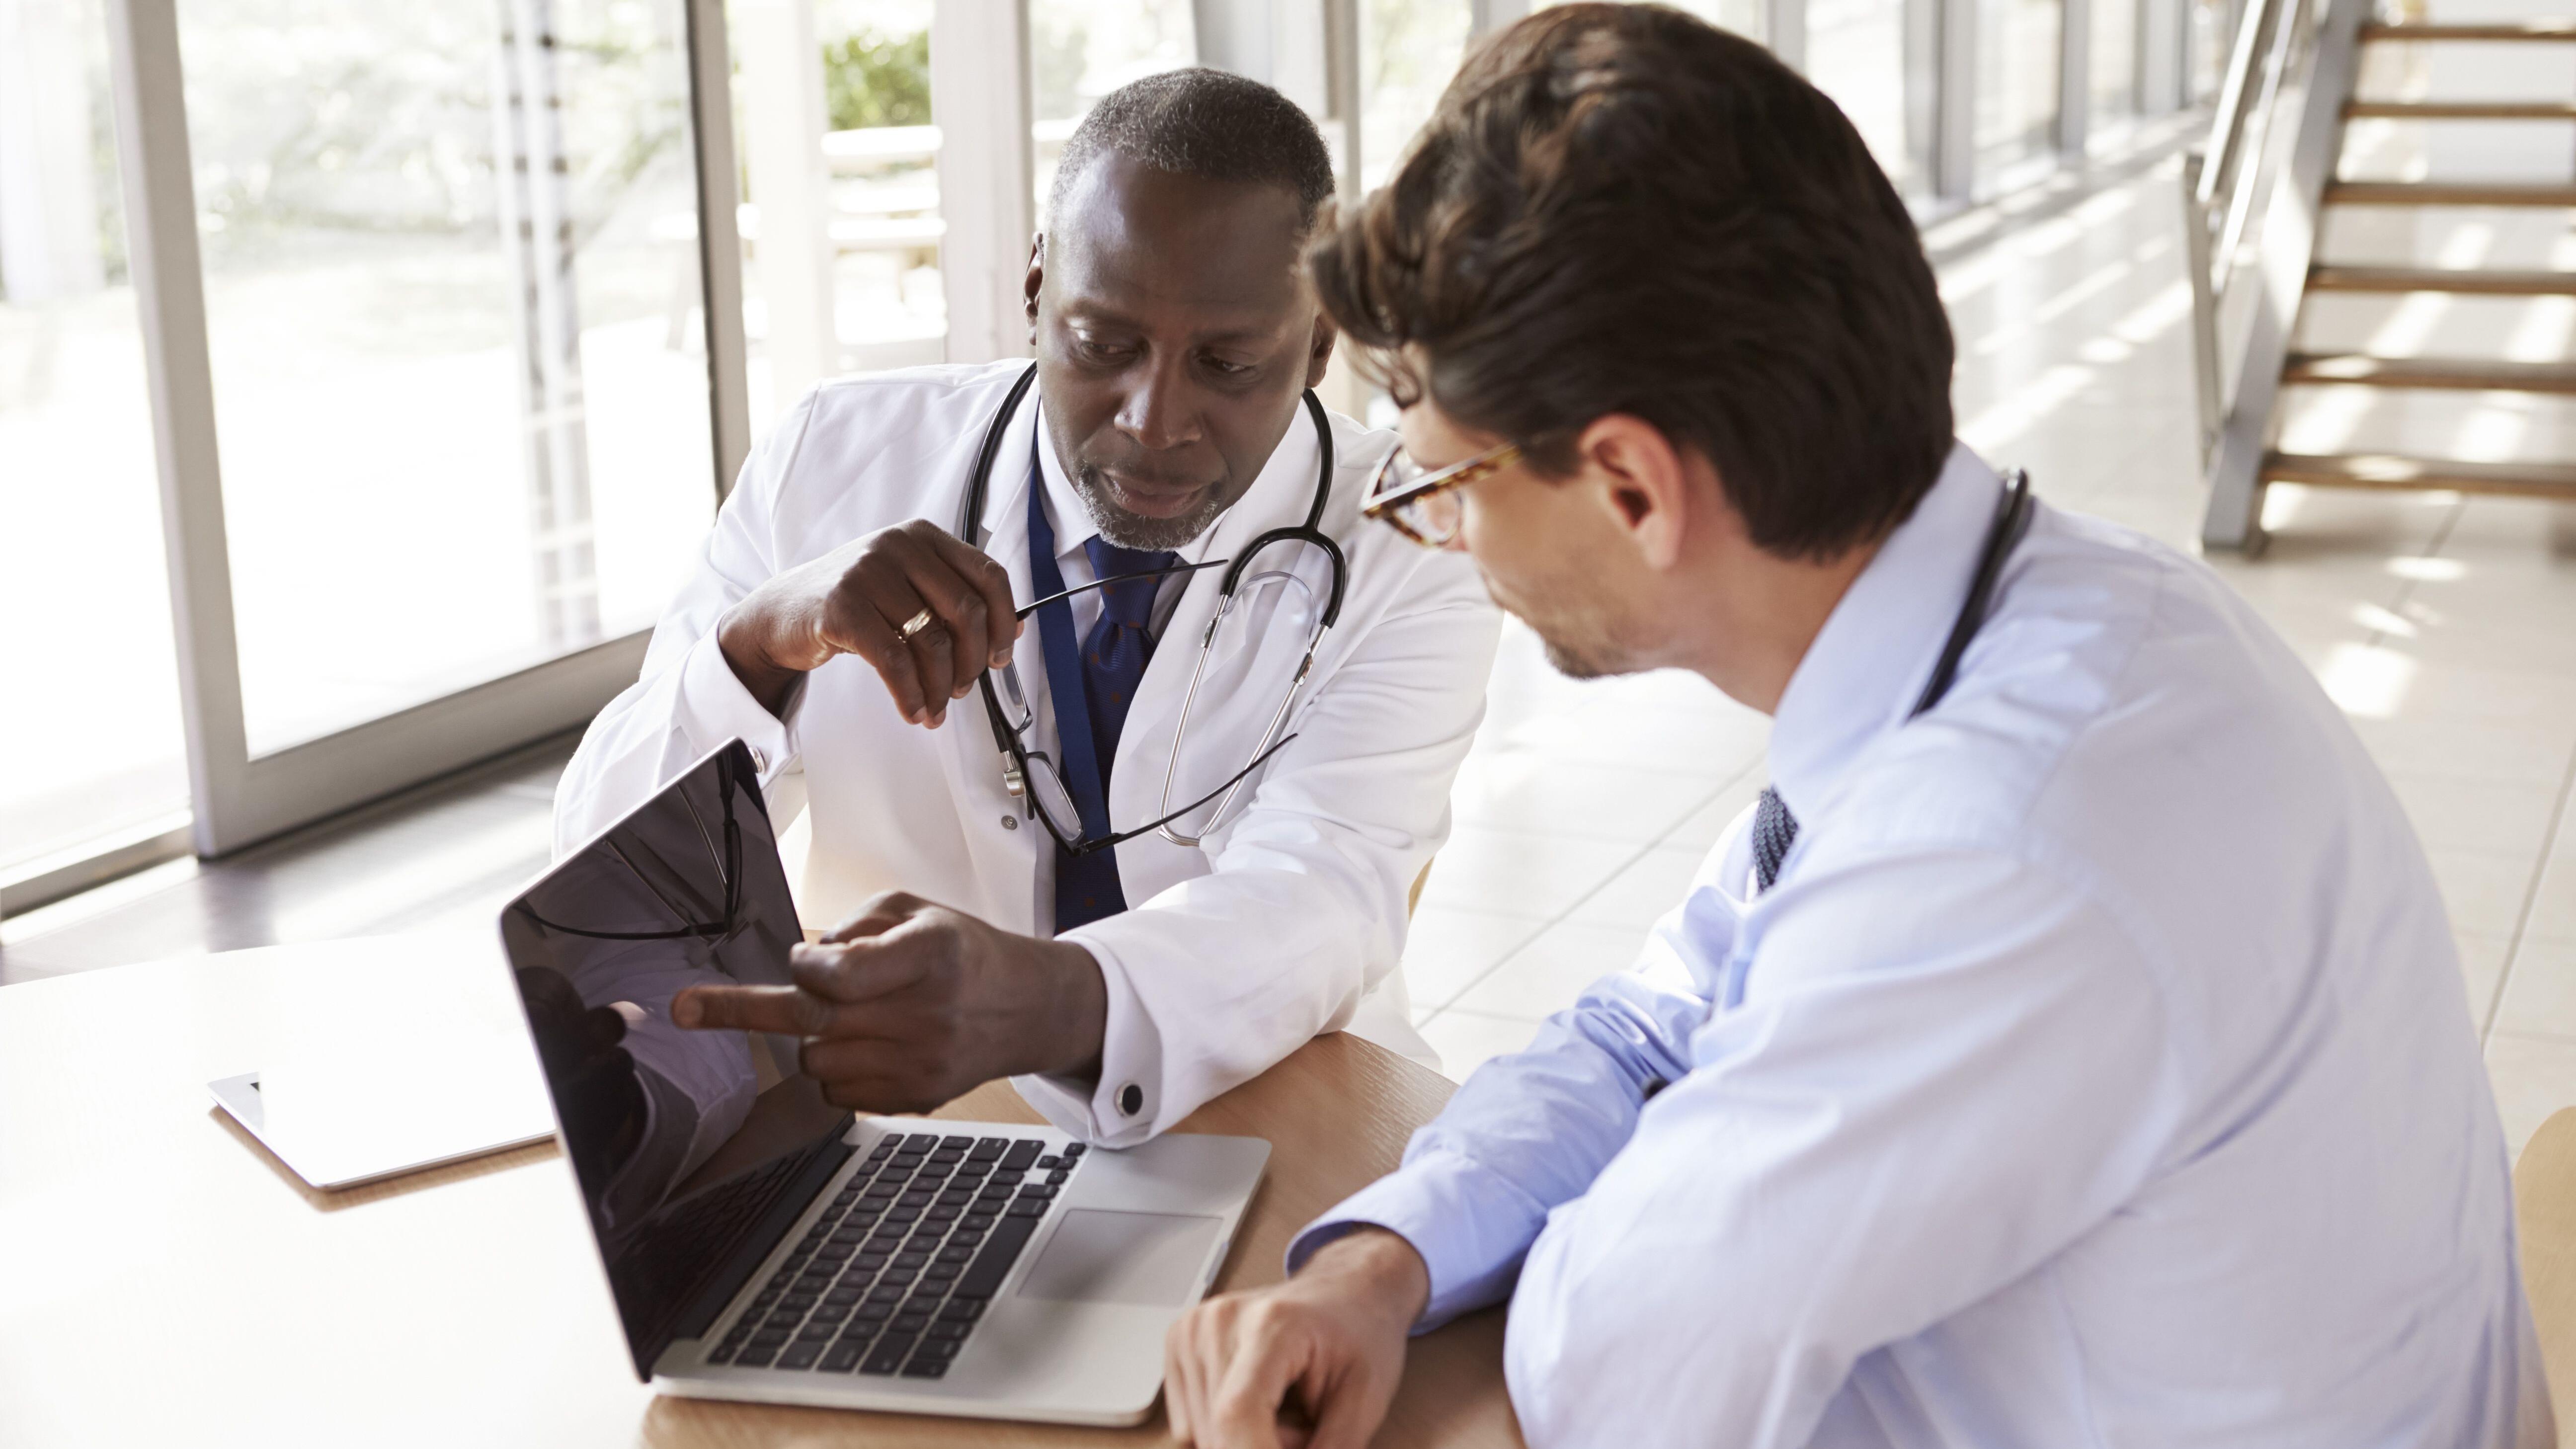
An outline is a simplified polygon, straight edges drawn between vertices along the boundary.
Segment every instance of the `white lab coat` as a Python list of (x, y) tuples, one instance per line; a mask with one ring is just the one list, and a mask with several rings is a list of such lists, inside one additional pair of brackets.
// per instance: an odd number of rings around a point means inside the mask
[[(1097, 958), (1109, 989), (1102, 1075), (1096, 1084), (1024, 1077), (1015, 1084), (1058, 1127), (1108, 1146), (1141, 1141), (1325, 1031), (1344, 1029), (1425, 1058), (1398, 972), (1410, 886), (1448, 832), (1451, 781), (1478, 724), (1500, 620), (1466, 558), (1423, 550), (1357, 515), (1361, 491), (1393, 438), (1335, 415), (1337, 470), (1322, 526), (1349, 558), (1348, 593), (1289, 724), (1298, 737), (1256, 774), (1250, 795), (1198, 849), (1147, 836), (1116, 847), (1127, 912), (1063, 934)], [(848, 656), (813, 671), (781, 720), (761, 708), (733, 675), (713, 636), (721, 615), (760, 583), (871, 531), (919, 517), (954, 527), (977, 446), (1024, 362), (925, 368), (825, 383), (799, 403), (747, 463), (693, 575), (657, 628), (639, 681), (599, 714), (561, 781), (555, 810), (558, 852), (574, 848), (731, 736), (752, 746), (780, 829), (810, 806), (811, 843), (798, 896), (808, 926), (831, 924), (878, 890), (901, 889), (1024, 934), (1050, 923), (1051, 839), (1006, 792), (997, 748), (976, 694), (955, 702), (936, 732), (903, 721), (873, 668)], [(1175, 721), (1219, 592), (1214, 568), (1184, 591), (1130, 709), (1111, 772), (1110, 819), (1121, 830), (1157, 817)], [(1249, 761), (1298, 657), (1301, 637), (1268, 641), (1230, 676), (1245, 687), (1199, 692), (1174, 804), (1191, 800)], [(1304, 521), (1315, 483), (1311, 424), (1302, 409), (1268, 467), (1188, 556), (1225, 557), (1260, 532)], [(1006, 566), (1017, 601), (1031, 600), (1026, 509), (1038, 410), (1034, 388), (1013, 415), (991, 477), (979, 545)], [(1037, 628), (1021, 637), (1022, 677), (1043, 697)], [(1052, 716), (1040, 698), (1039, 736), (1053, 746)]]

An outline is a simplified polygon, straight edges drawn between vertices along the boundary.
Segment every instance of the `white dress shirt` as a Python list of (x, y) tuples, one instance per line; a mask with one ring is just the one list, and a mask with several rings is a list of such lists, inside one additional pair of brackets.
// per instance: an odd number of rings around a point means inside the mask
[(1427, 1325), (1511, 1295), (1506, 1372), (1533, 1446), (2267, 1446), (2535, 1446), (2556, 1443), (2516, 1261), (2509, 1166), (2436, 886), (2401, 808), (2355, 736), (2291, 651), (2206, 567), (2110, 525), (2041, 508), (1947, 699), (1909, 723), (2000, 497), (1997, 477), (1964, 449), (1862, 572), (1802, 659), (1775, 714), (1770, 775), (1801, 829), (1773, 887), (1755, 896), (1746, 822), (1739, 821), (1630, 971), (1600, 980), (1521, 1052), (1480, 1068), (1388, 1176), (1300, 1235), (1292, 1264), (1351, 1223), (1378, 1223), (1407, 1237), (1431, 1269)]
[[(1334, 417), (1335, 462), (1322, 528), (1348, 555), (1348, 589), (1338, 623), (1324, 638), (1287, 729), (1296, 737), (1265, 764), (1231, 814), (1195, 848), (1150, 834), (1115, 847), (1128, 910), (1065, 933), (1099, 961), (1108, 997), (1100, 1079), (1016, 1078), (1020, 1092), (1061, 1129), (1110, 1146), (1142, 1141), (1323, 1031), (1349, 1029), (1409, 1055), (1429, 1052), (1411, 1026), (1399, 971), (1409, 887), (1449, 830), (1448, 790), (1478, 724), (1500, 622), (1469, 560), (1420, 549), (1358, 515), (1358, 499), (1392, 435)], [(777, 717), (740, 685), (714, 635), (725, 612), (763, 582), (877, 530), (917, 518), (956, 527), (977, 449), (1027, 362), (923, 368), (827, 383), (805, 396), (752, 455), (709, 536), (703, 560), (657, 628), (640, 679), (596, 718), (556, 792), (557, 854), (568, 853), (732, 737), (751, 747), (775, 824), (804, 816), (812, 834), (797, 898), (806, 925), (833, 923), (878, 891), (905, 890), (1017, 933), (1043, 934), (1052, 926), (1052, 840), (1005, 789), (1001, 755), (977, 694), (955, 701), (937, 731), (903, 721), (871, 665), (846, 655), (813, 670)], [(1186, 802), (1251, 761), (1304, 647), (1302, 631), (1259, 632), (1211, 670), (1241, 687), (1201, 693), (1176, 766), (1171, 743), (1223, 571), (1211, 569), (1170, 588), (1161, 646), (1141, 679), (1112, 767), (1108, 814), (1119, 829), (1155, 819), (1168, 772)], [(1258, 534), (1307, 518), (1319, 452), (1302, 408), (1248, 490), (1184, 555), (1223, 558)], [(1040, 410), (1033, 389), (1005, 424), (974, 541), (1005, 567), (1017, 603), (1033, 601), (1027, 521)], [(1042, 742), (1055, 735), (1036, 630), (1026, 632), (1016, 657)], [(1059, 470), (1048, 486), (1062, 564), (1092, 530)], [(1081, 595), (1075, 618), (1086, 626), (1098, 599)]]

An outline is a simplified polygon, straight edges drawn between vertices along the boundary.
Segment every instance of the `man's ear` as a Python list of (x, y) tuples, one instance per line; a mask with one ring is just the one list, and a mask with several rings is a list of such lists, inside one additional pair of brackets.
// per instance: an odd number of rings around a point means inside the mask
[(1338, 336), (1338, 328), (1329, 317), (1319, 310), (1316, 317), (1310, 342), (1309, 366), (1305, 386), (1310, 389), (1319, 385), (1326, 375)]
[(1608, 414), (1596, 420), (1581, 433), (1576, 450), (1579, 476), (1620, 531), (1629, 536), (1650, 568), (1665, 569), (1679, 561), (1693, 506), (1693, 471), (1687, 458), (1659, 428), (1631, 414)]
[(1037, 343), (1039, 300), (1044, 280), (1045, 234), (1040, 232), (1034, 235), (1030, 257), (1024, 283), (1025, 312), (1029, 328), (1029, 340), (1033, 350)]

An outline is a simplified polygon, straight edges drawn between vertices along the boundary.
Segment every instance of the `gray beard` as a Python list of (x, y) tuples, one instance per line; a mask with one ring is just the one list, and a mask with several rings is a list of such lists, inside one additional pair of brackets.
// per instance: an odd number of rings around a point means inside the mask
[(1095, 469), (1079, 463), (1069, 471), (1070, 481), (1103, 539), (1119, 547), (1148, 551), (1178, 550), (1200, 537), (1224, 510), (1224, 488), (1211, 488), (1207, 501), (1189, 513), (1171, 518), (1147, 518), (1113, 504)]

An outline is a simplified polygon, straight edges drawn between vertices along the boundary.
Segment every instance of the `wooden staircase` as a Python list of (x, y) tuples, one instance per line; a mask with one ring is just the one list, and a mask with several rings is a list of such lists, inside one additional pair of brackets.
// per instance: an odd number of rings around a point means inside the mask
[[(2576, 362), (2533, 363), (2482, 357), (2390, 357), (2300, 350), (2291, 344), (2296, 316), (2273, 324), (2268, 354), (2257, 347), (2245, 366), (2278, 360), (2278, 385), (2240, 387), (2235, 403), (2261, 412), (2250, 420), (2233, 418), (2210, 380), (2203, 383), (2215, 491), (2204, 541), (2215, 548), (2259, 547), (2262, 486), (2274, 482), (2361, 489), (2433, 489), (2576, 500), (2576, 463), (2488, 463), (2383, 454), (2296, 455), (2277, 448), (2277, 403), (2282, 387), (2330, 386), (2576, 395)], [(2343, 121), (2362, 118), (2576, 123), (2576, 100), (2364, 100), (2350, 97), (2358, 47), (2407, 43), (2576, 44), (2576, 21), (2446, 24), (2371, 20), (2351, 29), (2340, 69), (2321, 62), (2318, 84), (2339, 84), (2345, 94), (2333, 111), (2315, 109), (2329, 151), (2308, 185), (2321, 207), (2499, 207), (2576, 209), (2576, 181), (2536, 183), (2354, 180), (2335, 175)], [(2340, 264), (2315, 260), (2313, 231), (2302, 296), (2327, 293), (2444, 294), (2507, 297), (2576, 296), (2576, 272)], [(2201, 188), (2192, 220), (2225, 238), (2246, 223), (2209, 210), (2223, 188), (2214, 182)], [(2214, 349), (2205, 335), (2200, 360), (2207, 378), (2216, 377)], [(2209, 293), (2202, 292), (2203, 328), (2209, 329)], [(2198, 179), (2203, 161), (2196, 155), (2186, 185)], [(2222, 476), (2231, 465), (2239, 469), (2233, 489)]]

